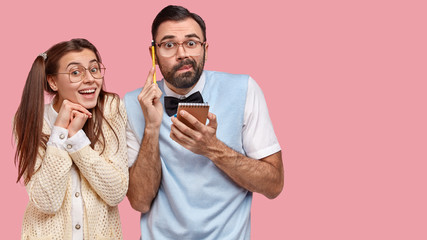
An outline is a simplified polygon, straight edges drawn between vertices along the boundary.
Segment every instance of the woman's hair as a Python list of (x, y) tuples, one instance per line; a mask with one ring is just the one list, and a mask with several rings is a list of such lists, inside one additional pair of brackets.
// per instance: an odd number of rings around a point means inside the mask
[[(25, 173), (24, 184), (28, 183), (36, 170), (35, 167), (36, 160), (40, 147), (45, 149), (49, 136), (42, 132), (44, 115), (44, 98), (45, 92), (51, 95), (57, 94), (50, 86), (47, 81), (47, 76), (56, 73), (59, 68), (59, 60), (65, 55), (70, 52), (80, 52), (86, 49), (93, 51), (98, 61), (102, 63), (100, 55), (95, 46), (86, 39), (71, 39), (73, 40), (61, 42), (53, 46), (44, 53), (39, 55), (33, 63), (25, 84), (22, 95), (20, 104), (14, 118), (14, 134), (17, 143), (15, 157), (15, 165), (18, 161), (18, 174), (17, 183)], [(108, 96), (119, 99), (119, 97), (115, 94), (104, 91), (104, 83), (102, 84), (98, 99), (97, 104), (94, 108), (89, 110), (93, 113), (93, 118), (88, 118), (83, 128), (84, 131), (91, 142), (91, 147), (94, 147), (95, 143), (100, 141), (103, 152), (105, 145), (104, 136), (101, 127), (104, 120), (113, 131), (117, 140), (117, 135), (109, 122), (105, 119), (103, 114), (105, 101)]]

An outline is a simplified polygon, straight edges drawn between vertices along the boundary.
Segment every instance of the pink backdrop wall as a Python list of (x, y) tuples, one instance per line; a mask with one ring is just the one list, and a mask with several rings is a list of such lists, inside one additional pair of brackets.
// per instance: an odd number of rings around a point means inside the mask
[[(152, 20), (159, 10), (169, 4), (181, 4), (205, 18), (210, 49), (206, 69), (249, 74), (257, 81), (264, 91), (273, 123), (284, 153), (285, 185), (283, 193), (274, 201), (255, 193), (252, 211), (252, 239), (427, 239), (426, 148), (427, 144), (426, 83), (427, 36), (426, 29), (427, 18), (425, 1), (362, 0), (356, 1), (325, 0), (280, 1), (276, 0), (250, 1), (96, 1), (66, 1), (41, 0), (37, 1), (1, 1), (0, 6), (0, 59), (2, 88), (1, 101), (1, 146), (2, 150), (1, 179), (1, 213), (2, 239), (18, 239), (23, 215), (28, 198), (23, 185), (15, 183), (17, 172), (13, 162), (14, 151), (11, 142), (11, 121), (19, 102), (26, 77), (34, 58), (55, 43), (77, 37), (87, 38), (97, 46), (108, 69), (106, 77), (107, 89), (123, 95), (143, 84), (151, 63), (147, 48), (151, 41), (150, 28)], [(132, 210), (126, 198), (120, 205), (125, 240), (139, 238), (139, 215)]]

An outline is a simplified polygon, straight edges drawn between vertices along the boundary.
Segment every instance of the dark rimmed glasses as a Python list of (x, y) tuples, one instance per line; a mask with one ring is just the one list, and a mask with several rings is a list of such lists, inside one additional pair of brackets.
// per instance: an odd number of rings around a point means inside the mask
[(74, 83), (80, 82), (84, 79), (86, 75), (86, 71), (90, 71), (89, 72), (93, 78), (97, 79), (101, 79), (104, 77), (105, 71), (106, 69), (102, 63), (98, 62), (95, 61), (90, 64), (89, 68), (85, 68), (84, 66), (80, 65), (76, 65), (70, 68), (68, 73), (54, 73), (50, 75), (63, 74), (68, 74), (69, 76), (69, 80)]
[(167, 41), (156, 44), (159, 48), (159, 55), (163, 56), (164, 57), (170, 57), (174, 56), (177, 52), (179, 47), (182, 46), (186, 53), (190, 56), (197, 56), (201, 55), (201, 52), (202, 46), (206, 44), (206, 42), (203, 42), (195, 40), (188, 40), (181, 42)]

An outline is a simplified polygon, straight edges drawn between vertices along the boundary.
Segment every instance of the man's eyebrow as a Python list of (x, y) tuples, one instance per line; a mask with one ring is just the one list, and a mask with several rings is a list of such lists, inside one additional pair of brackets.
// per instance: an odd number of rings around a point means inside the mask
[[(165, 35), (164, 37), (160, 39), (160, 43), (161, 42), (168, 39), (173, 39), (177, 37), (173, 35)], [(184, 36), (187, 38), (194, 38), (192, 37), (199, 39), (200, 41), (200, 37), (197, 34), (193, 33), (192, 34), (188, 34)]]
[(200, 41), (200, 38), (197, 34), (193, 33), (191, 34), (185, 35), (186, 38), (193, 38), (191, 37), (198, 38)]
[(172, 39), (176, 37), (173, 35), (165, 35), (164, 37), (160, 39), (160, 42), (163, 42), (161, 41), (168, 39)]

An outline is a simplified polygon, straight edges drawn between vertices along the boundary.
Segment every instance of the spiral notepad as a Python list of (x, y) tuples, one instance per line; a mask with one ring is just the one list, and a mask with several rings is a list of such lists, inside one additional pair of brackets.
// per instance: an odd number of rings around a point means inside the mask
[[(209, 112), (209, 104), (207, 103), (179, 103), (178, 106), (177, 112), (178, 114), (180, 110), (185, 110), (199, 120), (201, 123), (206, 124), (208, 112)], [(191, 124), (181, 116), (177, 114), (178, 119), (189, 127), (193, 129), (194, 129), (193, 125)]]

